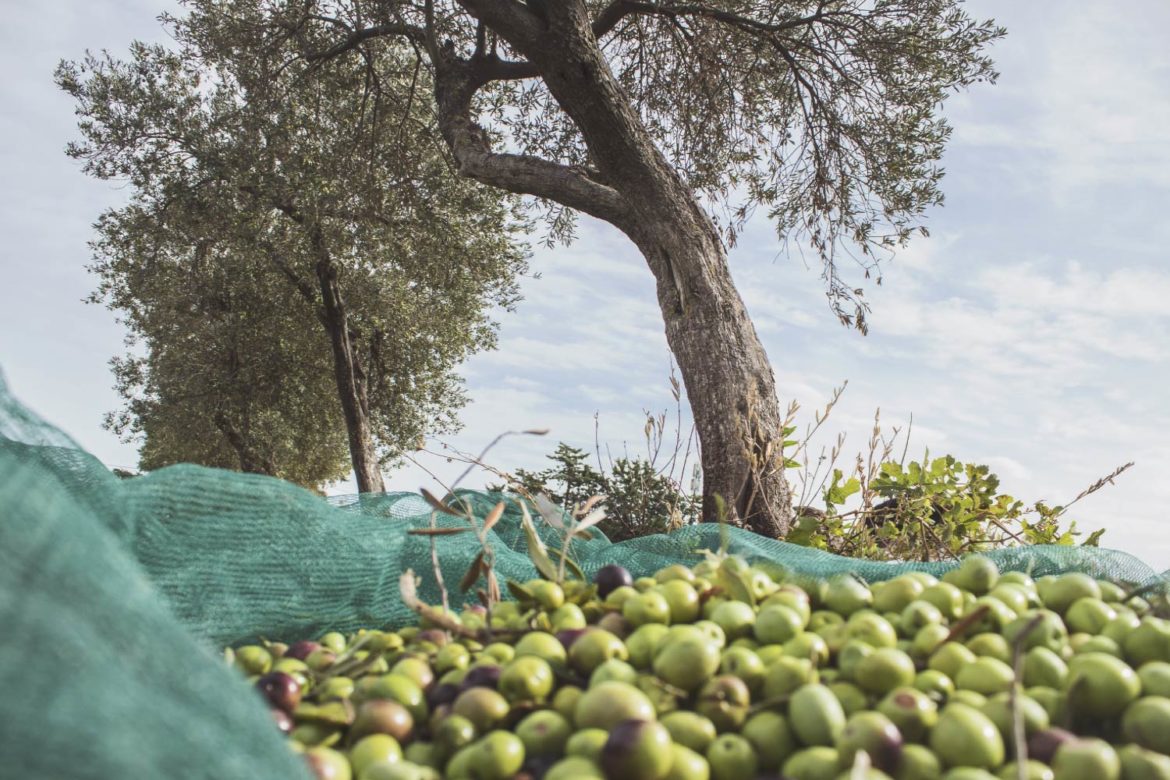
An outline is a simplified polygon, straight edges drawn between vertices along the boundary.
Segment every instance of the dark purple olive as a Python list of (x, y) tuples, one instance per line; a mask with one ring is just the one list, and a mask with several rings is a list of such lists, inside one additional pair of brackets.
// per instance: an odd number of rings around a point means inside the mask
[(598, 597), (604, 599), (614, 590), (622, 586), (629, 586), (633, 585), (633, 579), (626, 569), (616, 564), (611, 564), (600, 568), (593, 578), (598, 590)]
[(531, 778), (531, 780), (541, 780), (552, 766), (560, 759), (555, 756), (533, 756), (527, 758), (522, 768), (521, 773), (516, 777), (523, 778)]
[(322, 646), (316, 641), (303, 640), (292, 643), (285, 652), (284, 657), (294, 658), (303, 661), (313, 652)]
[(449, 641), (448, 633), (440, 629), (425, 629), (418, 632), (414, 639), (414, 642), (428, 642), (438, 647), (444, 647)]
[(270, 711), (279, 731), (286, 735), (290, 733), (296, 725), (291, 716), (283, 710), (273, 707)]
[(501, 671), (501, 667), (494, 665), (485, 665), (472, 668), (465, 674), (460, 687), (461, 691), (476, 687), (486, 687), (494, 690), (498, 688)]
[(566, 651), (567, 651), (578, 638), (585, 633), (587, 629), (581, 628), (574, 628), (572, 629), (564, 629), (556, 633), (555, 636), (560, 642)]
[(302, 693), (300, 683), (289, 674), (281, 672), (270, 672), (260, 677), (255, 684), (257, 689), (273, 707), (290, 713), (300, 704)]
[(449, 704), (454, 701), (460, 691), (460, 686), (450, 683), (437, 683), (426, 691), (426, 700), (429, 707), (432, 710), (439, 706)]
[(1054, 727), (1036, 732), (1028, 740), (1028, 758), (1036, 760), (1046, 764), (1050, 764), (1058, 748), (1065, 743), (1076, 740), (1077, 736), (1066, 730)]

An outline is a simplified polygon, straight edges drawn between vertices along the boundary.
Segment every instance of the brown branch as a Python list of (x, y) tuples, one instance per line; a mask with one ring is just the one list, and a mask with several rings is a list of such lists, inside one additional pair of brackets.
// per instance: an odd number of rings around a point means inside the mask
[(426, 31), (416, 26), (403, 23), (388, 23), (354, 31), (334, 45), (322, 51), (305, 54), (305, 60), (311, 62), (326, 60), (339, 56), (355, 48), (367, 40), (375, 38), (393, 36), (404, 37), (416, 42), (426, 42)]
[(316, 288), (296, 272), (281, 255), (271, 243), (264, 241), (260, 244), (273, 264), (294, 286), (304, 300), (314, 306), (317, 311), (319, 317), (324, 317), (323, 313), (319, 311), (319, 300)]
[(440, 129), (456, 160), (461, 175), (514, 193), (547, 199), (619, 226), (629, 219), (629, 209), (624, 198), (614, 189), (589, 177), (581, 170), (535, 156), (494, 152), (486, 132), (472, 118), (471, 102), (476, 90), (486, 82), (481, 68), (482, 63), (459, 59), (450, 48), (444, 51), (436, 65), (436, 94)]
[(813, 14), (776, 23), (765, 22), (701, 4), (673, 5), (664, 5), (636, 0), (614, 0), (599, 13), (592, 26), (594, 36), (599, 39), (613, 30), (628, 15), (654, 15), (674, 18), (680, 16), (699, 16), (743, 29), (767, 33), (780, 33), (821, 22), (835, 16), (849, 16), (852, 12), (838, 11), (826, 11), (822, 8)]
[(538, 77), (540, 73), (535, 65), (526, 61), (503, 60), (494, 54), (489, 54), (476, 60), (476, 77), (486, 83), (493, 81), (512, 80), (520, 80)]

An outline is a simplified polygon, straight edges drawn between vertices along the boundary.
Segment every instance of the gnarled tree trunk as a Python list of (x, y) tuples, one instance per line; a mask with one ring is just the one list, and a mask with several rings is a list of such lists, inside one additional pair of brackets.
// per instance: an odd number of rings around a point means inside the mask
[[(783, 473), (780, 445), (782, 425), (771, 366), (730, 275), (725, 254), (704, 214), (701, 221), (672, 219), (664, 223), (645, 223), (630, 233), (656, 277), (658, 297), (668, 342), (683, 378), (700, 442), (703, 474), (703, 518), (717, 518), (716, 495), (723, 498), (728, 516), (758, 533), (777, 539), (786, 533), (792, 512), (790, 491)], [(688, 229), (678, 230), (684, 221)]]
[[(584, 3), (565, 0), (538, 22), (516, 4), (469, 0), (465, 3), (529, 60), (525, 63), (504, 63), (491, 55), (465, 60), (446, 47), (433, 53), (436, 69), (435, 89), (441, 129), (464, 175), (514, 192), (547, 198), (614, 224), (638, 246), (655, 278), (668, 341), (686, 387), (701, 446), (703, 474), (703, 519), (717, 520), (716, 497), (722, 497), (729, 520), (773, 538), (785, 535), (792, 518), (792, 498), (783, 470), (781, 417), (771, 367), (729, 272), (726, 254), (715, 227), (690, 190), (659, 149), (612, 74), (600, 49)], [(583, 170), (532, 157), (493, 152), (485, 134), (474, 122), (470, 102), (478, 88), (496, 78), (514, 78), (530, 70), (541, 78), (580, 131), (597, 170)]]

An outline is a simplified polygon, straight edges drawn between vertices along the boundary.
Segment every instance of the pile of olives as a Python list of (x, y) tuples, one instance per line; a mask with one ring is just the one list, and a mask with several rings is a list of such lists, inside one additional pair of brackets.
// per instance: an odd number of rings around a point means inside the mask
[(1149, 602), (1117, 585), (1077, 572), (1034, 579), (1020, 572), (1000, 573), (989, 559), (972, 555), (940, 579), (914, 571), (869, 585), (850, 574), (800, 586), (769, 566), (726, 557), (670, 567), (637, 581), (616, 564), (600, 569), (593, 581), (512, 583), (517, 600), (453, 611), (434, 610), (414, 628), (323, 635), (315, 641), (242, 646), (227, 654), (271, 706), (276, 723), (321, 780), (776, 780), (1170, 780), (1170, 622), (1155, 616)]

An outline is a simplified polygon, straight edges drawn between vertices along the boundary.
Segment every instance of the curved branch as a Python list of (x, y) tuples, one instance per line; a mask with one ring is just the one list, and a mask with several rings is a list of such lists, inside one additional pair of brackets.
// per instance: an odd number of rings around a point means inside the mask
[(613, 30), (625, 17), (633, 15), (655, 15), (676, 18), (682, 16), (696, 16), (708, 18), (728, 25), (759, 33), (779, 33), (825, 21), (835, 16), (848, 16), (851, 12), (841, 11), (829, 11), (819, 8), (815, 13), (778, 22), (770, 23), (700, 4), (669, 5), (637, 0), (614, 0), (595, 17), (592, 27), (594, 36), (599, 39)]
[(426, 33), (424, 29), (416, 26), (403, 23), (387, 23), (354, 31), (334, 45), (324, 50), (306, 54), (304, 59), (310, 62), (326, 60), (343, 54), (355, 48), (367, 40), (375, 38), (392, 36), (403, 37), (413, 41), (425, 43), (426, 39)]
[(624, 198), (617, 190), (591, 178), (582, 170), (534, 156), (494, 152), (486, 132), (472, 118), (471, 101), (477, 89), (491, 79), (479, 69), (482, 62), (470, 62), (457, 58), (451, 49), (446, 49), (436, 64), (435, 88), (440, 129), (457, 162), (460, 175), (515, 193), (547, 199), (621, 227), (628, 219), (630, 210)]

